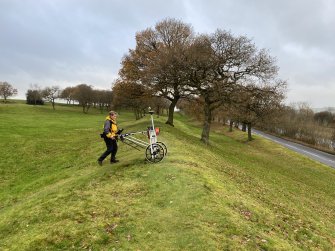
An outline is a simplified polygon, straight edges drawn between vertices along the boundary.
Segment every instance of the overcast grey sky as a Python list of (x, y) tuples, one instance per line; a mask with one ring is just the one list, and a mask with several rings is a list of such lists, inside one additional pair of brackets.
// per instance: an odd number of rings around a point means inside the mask
[(335, 0), (284, 0), (278, 1), (262, 0), (147, 0), (8, 0), (0, 0), (0, 81), (7, 81), (19, 90), (19, 98), (25, 98), (25, 93), (32, 83), (42, 87), (56, 85), (61, 87), (74, 86), (81, 83), (91, 84), (97, 88), (109, 89), (113, 81), (117, 76), (122, 56), (135, 46), (135, 33), (149, 27), (167, 17), (175, 18), (192, 25), (196, 33), (213, 33), (217, 28), (229, 30), (236, 35), (245, 35), (253, 39), (257, 47), (269, 49), (270, 54), (277, 58), (277, 64), (280, 68), (279, 77), (288, 81), (287, 103), (296, 102), (307, 102), (313, 107), (322, 107), (335, 106)]

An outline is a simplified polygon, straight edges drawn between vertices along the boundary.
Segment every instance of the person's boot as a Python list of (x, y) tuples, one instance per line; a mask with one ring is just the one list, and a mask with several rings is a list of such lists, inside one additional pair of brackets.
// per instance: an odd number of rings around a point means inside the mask
[(110, 161), (111, 164), (119, 162), (119, 160), (113, 159)]
[(100, 160), (98, 160), (98, 163), (101, 167), (103, 162)]

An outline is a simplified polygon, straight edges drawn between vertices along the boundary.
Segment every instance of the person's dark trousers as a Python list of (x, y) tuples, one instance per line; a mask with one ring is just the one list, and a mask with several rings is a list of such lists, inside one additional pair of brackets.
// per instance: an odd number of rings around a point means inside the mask
[(111, 155), (111, 161), (115, 161), (115, 157), (117, 152), (118, 147), (117, 145), (117, 141), (106, 137), (104, 137), (104, 140), (106, 144), (106, 148), (107, 148), (105, 152), (99, 157), (98, 161), (103, 161), (110, 153)]

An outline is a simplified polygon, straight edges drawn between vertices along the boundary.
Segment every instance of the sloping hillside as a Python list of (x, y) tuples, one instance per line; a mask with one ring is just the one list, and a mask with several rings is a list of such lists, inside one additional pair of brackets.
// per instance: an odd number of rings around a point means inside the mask
[[(0, 250), (197, 250), (307, 250), (335, 250), (335, 170), (298, 155), (280, 146), (258, 137), (253, 142), (245, 142), (246, 134), (237, 131), (228, 133), (226, 128), (217, 126), (211, 136), (211, 146), (204, 146), (199, 139), (201, 128), (187, 117), (177, 114), (174, 128), (164, 125), (165, 118), (157, 118), (155, 122), (162, 129), (158, 139), (168, 145), (169, 154), (161, 163), (151, 164), (144, 161), (144, 151), (137, 151), (119, 142), (118, 164), (98, 166), (96, 160), (105, 148), (99, 135), (105, 115), (92, 110), (89, 114), (82, 114), (80, 108), (68, 106), (56, 106), (56, 112), (49, 106), (36, 107), (19, 104), (0, 105), (0, 146), (1, 150), (0, 179)], [(148, 116), (136, 122), (131, 113), (121, 112), (118, 122), (127, 131), (143, 130), (150, 124)]]

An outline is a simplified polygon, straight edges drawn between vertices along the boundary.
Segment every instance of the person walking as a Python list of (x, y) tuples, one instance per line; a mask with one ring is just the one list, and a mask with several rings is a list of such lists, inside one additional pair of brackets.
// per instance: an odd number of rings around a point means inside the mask
[(104, 125), (104, 130), (101, 136), (104, 140), (107, 148), (105, 152), (100, 156), (98, 160), (98, 164), (101, 166), (103, 162), (104, 159), (110, 154), (111, 154), (110, 164), (111, 162), (111, 164), (119, 162), (116, 158), (116, 154), (118, 149), (117, 143), (117, 139), (118, 135), (117, 136), (118, 130), (116, 121), (117, 115), (118, 114), (114, 111), (110, 111), (108, 116), (106, 118)]

